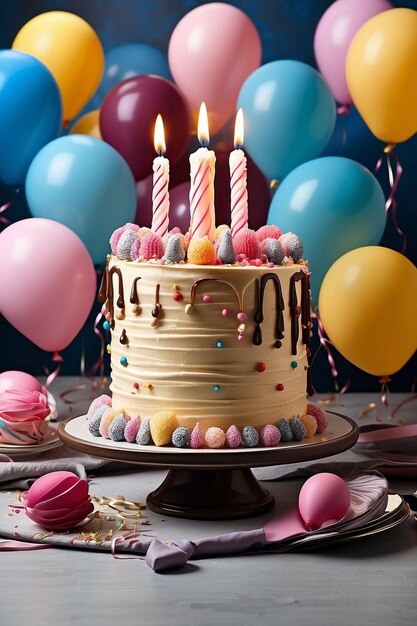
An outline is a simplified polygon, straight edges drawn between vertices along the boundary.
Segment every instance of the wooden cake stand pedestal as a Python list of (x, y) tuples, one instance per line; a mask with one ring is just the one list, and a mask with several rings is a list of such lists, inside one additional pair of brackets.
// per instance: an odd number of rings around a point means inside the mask
[(124, 462), (169, 468), (169, 472), (160, 486), (148, 495), (147, 504), (151, 510), (163, 515), (193, 519), (215, 520), (244, 518), (261, 514), (273, 507), (274, 499), (259, 483), (251, 471), (250, 467), (258, 467), (303, 462), (333, 455), (349, 449), (356, 443), (359, 432), (357, 424), (349, 418), (337, 413), (327, 412), (329, 424), (325, 433), (301, 442), (284, 443), (272, 448), (211, 449), (198, 450), (169, 447), (143, 446), (93, 437), (89, 432), (86, 415), (70, 418), (59, 424), (59, 434), (63, 442), (71, 448), (96, 456)]

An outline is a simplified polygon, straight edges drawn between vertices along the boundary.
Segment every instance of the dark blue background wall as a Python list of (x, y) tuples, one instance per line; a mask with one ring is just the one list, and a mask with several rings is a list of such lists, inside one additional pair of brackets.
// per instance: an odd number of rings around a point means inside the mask
[[(35, 15), (49, 10), (65, 10), (73, 12), (86, 19), (98, 33), (106, 51), (117, 45), (130, 42), (140, 42), (153, 44), (166, 52), (170, 35), (178, 21), (190, 10), (204, 3), (191, 0), (57, 0), (53, 2), (38, 0), (0, 0), (0, 48), (9, 48), (20, 27)], [(280, 59), (295, 59), (315, 66), (313, 51), (313, 39), (316, 26), (322, 14), (332, 2), (327, 0), (242, 0), (238, 2), (229, 2), (245, 11), (257, 26), (263, 45), (263, 62)], [(397, 148), (404, 167), (404, 173), (398, 192), (398, 223), (407, 234), (409, 240), (407, 256), (417, 264), (417, 136)], [(352, 111), (348, 118), (340, 119), (326, 154), (347, 156), (360, 162), (372, 170), (382, 150), (382, 144), (372, 136), (356, 112)], [(49, 356), (26, 340), (0, 316), (0, 370), (21, 369), (36, 374), (41, 374)], [(93, 332), (95, 309), (85, 327), (69, 348), (64, 351), (63, 373), (79, 374), (81, 359), (85, 354), (87, 369), (98, 357), (99, 343)], [(343, 385), (350, 378), (352, 390), (373, 390), (379, 388), (378, 381), (355, 368), (334, 351), (339, 372), (339, 383)], [(23, 192), (0, 186), (0, 205), (10, 200), (14, 201), (7, 215), (13, 221), (29, 216)], [(333, 390), (333, 383), (325, 355), (320, 353), (313, 367), (313, 377), (316, 388), (322, 391)], [(410, 390), (417, 376), (417, 356), (392, 378), (391, 390)], [(388, 223), (382, 244), (400, 250), (401, 243), (391, 223)], [(393, 1), (394, 6), (417, 8), (417, 0)], [(342, 124), (346, 125), (346, 142), (342, 141), (343, 133)]]

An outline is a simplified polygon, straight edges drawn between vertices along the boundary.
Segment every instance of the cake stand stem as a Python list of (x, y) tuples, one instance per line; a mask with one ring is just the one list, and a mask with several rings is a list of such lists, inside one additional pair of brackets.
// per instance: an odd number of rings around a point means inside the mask
[(159, 514), (182, 518), (212, 520), (235, 519), (259, 515), (271, 509), (274, 503), (274, 498), (264, 489), (260, 485), (249, 468), (216, 470), (196, 469), (185, 469), (171, 468), (161, 486), (148, 495), (147, 502), (150, 509)]

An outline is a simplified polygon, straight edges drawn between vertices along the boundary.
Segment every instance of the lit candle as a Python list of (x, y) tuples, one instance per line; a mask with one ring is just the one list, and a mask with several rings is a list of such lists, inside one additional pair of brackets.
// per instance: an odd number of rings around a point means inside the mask
[(203, 101), (200, 108), (198, 124), (198, 138), (202, 146), (194, 153), (190, 155), (190, 173), (191, 177), (190, 196), (191, 238), (202, 238), (206, 235), (212, 241), (215, 227), (214, 190), (215, 160), (216, 160), (214, 151), (206, 149), (209, 141), (208, 119), (206, 106)]
[(232, 236), (234, 236), (240, 231), (248, 226), (248, 205), (247, 182), (247, 160), (244, 153), (240, 148), (243, 144), (244, 136), (243, 111), (239, 109), (236, 116), (235, 126), (234, 143), (235, 149), (230, 154), (229, 160), (230, 176), (231, 198), (231, 226)]
[(153, 213), (151, 230), (155, 233), (163, 237), (167, 234), (169, 221), (169, 194), (168, 190), (169, 182), (169, 160), (163, 156), (166, 150), (163, 122), (161, 115), (158, 114), (155, 125), (154, 138), (154, 143), (155, 149), (159, 156), (154, 159), (153, 164), (153, 178), (152, 209)]

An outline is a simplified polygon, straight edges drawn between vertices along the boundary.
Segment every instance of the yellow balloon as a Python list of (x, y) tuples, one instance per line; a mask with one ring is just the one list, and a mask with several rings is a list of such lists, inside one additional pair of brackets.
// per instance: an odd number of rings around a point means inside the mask
[(370, 374), (384, 376), (395, 373), (404, 365), (417, 349), (417, 268), (403, 255), (393, 250), (377, 246), (370, 246), (352, 250), (338, 259), (331, 267), (324, 278), (319, 295), (319, 314), (325, 330), (335, 347), (352, 363)]
[(397, 8), (383, 12), (372, 18), (362, 26), (353, 39), (348, 52), (346, 64), (346, 78), (353, 101), (359, 112), (374, 135), (385, 142), (394, 144), (405, 141), (417, 132), (417, 10)]
[(89, 112), (80, 117), (71, 129), (69, 134), (81, 134), (88, 135), (94, 137), (98, 139), (102, 139), (99, 124), (99, 119), (100, 109), (96, 109)]
[(47, 66), (56, 80), (62, 96), (64, 121), (67, 122), (75, 117), (92, 97), (100, 83), (104, 69), (104, 52), (100, 41), (96, 33), (88, 23), (77, 15), (62, 11), (53, 11), (38, 15), (24, 25), (17, 35), (12, 45), (13, 49), (25, 52), (37, 58)]

